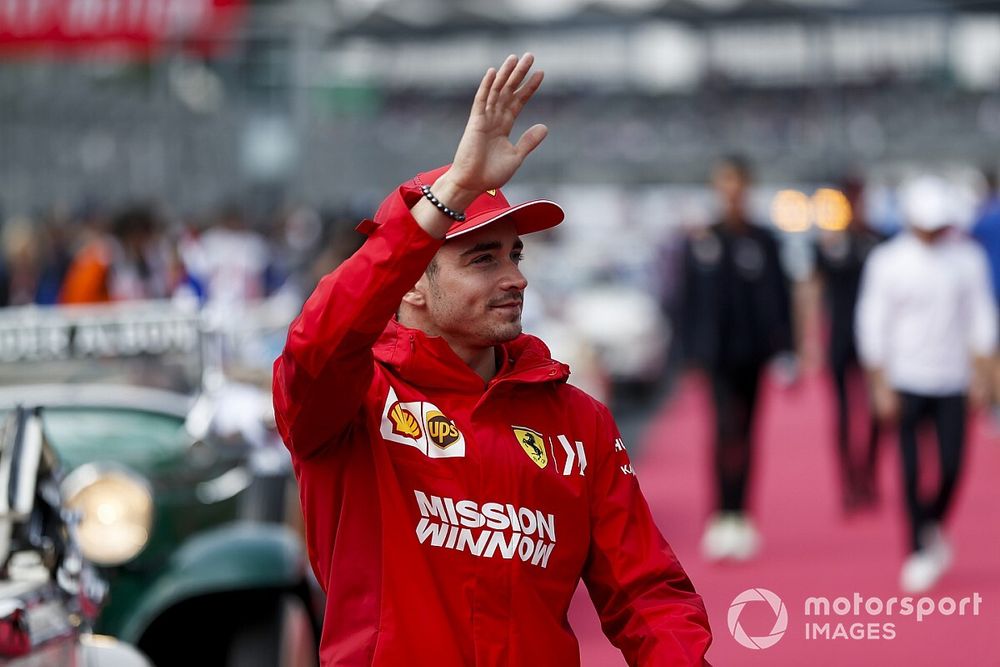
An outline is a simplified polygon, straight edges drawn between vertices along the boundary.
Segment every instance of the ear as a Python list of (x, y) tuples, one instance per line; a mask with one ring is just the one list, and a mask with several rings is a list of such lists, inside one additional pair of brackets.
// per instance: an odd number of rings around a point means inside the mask
[(403, 297), (402, 302), (410, 306), (420, 308), (426, 305), (427, 278), (425, 273), (413, 287)]

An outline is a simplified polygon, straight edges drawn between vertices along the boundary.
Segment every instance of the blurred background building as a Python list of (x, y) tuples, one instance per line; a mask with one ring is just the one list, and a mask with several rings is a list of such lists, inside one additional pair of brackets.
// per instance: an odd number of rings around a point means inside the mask
[[(532, 49), (550, 76), (531, 115), (545, 118), (558, 138), (530, 164), (521, 181), (545, 186), (599, 183), (628, 187), (701, 182), (714, 154), (738, 149), (760, 165), (763, 182), (824, 182), (861, 163), (875, 178), (916, 160), (958, 167), (991, 161), (1000, 131), (1000, 19), (992, 2), (805, 0), (567, 0), (539, 3), (523, 1), (369, 0), (254, 2), (219, 0), (148, 2), (5, 0), (0, 7), (0, 95), (3, 201), (8, 214), (96, 197), (109, 202), (154, 195), (179, 210), (204, 209), (224, 195), (338, 204), (373, 196), (428, 163), (446, 161), (465, 116), (470, 87), (498, 54)], [(144, 21), (130, 23), (133, 9)]]

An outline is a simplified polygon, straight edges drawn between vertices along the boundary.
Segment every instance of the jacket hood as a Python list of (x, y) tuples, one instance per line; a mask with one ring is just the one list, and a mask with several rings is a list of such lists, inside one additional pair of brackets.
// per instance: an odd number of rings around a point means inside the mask
[[(420, 330), (406, 327), (393, 318), (388, 324), (373, 348), (374, 355), (377, 361), (391, 368), (406, 381), (428, 387), (483, 390), (484, 382), (451, 348), (442, 337), (429, 335)], [(568, 366), (553, 359), (547, 346), (537, 337), (523, 333), (513, 340), (498, 346), (501, 357), (498, 372), (493, 381), (505, 378), (521, 382), (566, 382), (570, 371)]]

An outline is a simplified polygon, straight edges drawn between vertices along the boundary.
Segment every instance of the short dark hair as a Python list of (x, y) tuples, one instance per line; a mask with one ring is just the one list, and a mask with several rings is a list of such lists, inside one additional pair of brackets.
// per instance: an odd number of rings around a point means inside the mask
[(736, 171), (741, 178), (745, 181), (751, 181), (753, 174), (753, 169), (750, 161), (745, 155), (733, 153), (721, 156), (716, 162), (716, 167), (727, 167)]
[(115, 216), (112, 225), (113, 234), (120, 239), (132, 237), (149, 235), (158, 231), (159, 222), (155, 212), (150, 206), (143, 204), (136, 204), (122, 210)]
[(437, 254), (431, 260), (426, 269), (425, 272), (428, 278), (433, 278), (436, 274), (438, 270)]

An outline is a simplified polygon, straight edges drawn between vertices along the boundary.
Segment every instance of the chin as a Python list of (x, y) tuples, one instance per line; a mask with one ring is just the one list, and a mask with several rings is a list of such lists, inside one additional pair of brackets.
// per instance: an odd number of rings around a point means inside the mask
[(519, 336), (522, 332), (522, 326), (519, 320), (518, 322), (498, 327), (487, 334), (486, 338), (490, 339), (491, 344), (502, 344), (513, 340)]

